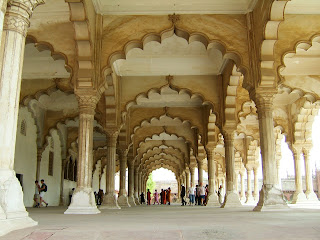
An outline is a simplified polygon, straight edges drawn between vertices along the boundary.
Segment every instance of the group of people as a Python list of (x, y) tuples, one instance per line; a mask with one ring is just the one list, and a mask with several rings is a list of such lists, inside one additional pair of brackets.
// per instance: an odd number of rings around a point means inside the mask
[[(159, 194), (157, 190), (156, 189), (153, 195), (153, 201), (154, 199), (153, 205), (157, 204), (160, 205), (171, 205), (171, 189), (170, 187), (167, 189), (161, 189), (161, 191)], [(151, 205), (152, 198), (152, 194), (148, 188), (147, 193), (147, 205)], [(143, 191), (140, 195), (140, 200), (141, 204), (145, 203), (144, 195)]]
[(42, 179), (41, 182), (41, 187), (39, 184), (38, 180), (35, 181), (35, 190), (34, 199), (33, 199), (35, 203), (33, 207), (41, 208), (43, 202), (47, 208), (48, 204), (44, 199), (45, 194), (47, 191), (47, 186), (44, 181), (44, 179)]
[[(196, 185), (196, 187), (193, 187), (192, 182), (188, 190), (189, 204), (190, 206), (197, 205), (204, 206), (207, 204), (208, 196), (208, 185), (204, 186), (203, 185), (201, 182), (199, 187), (199, 185)], [(184, 185), (182, 183), (181, 188), (181, 193), (180, 195), (182, 203), (182, 206), (185, 206), (187, 204), (186, 197), (186, 189)]]

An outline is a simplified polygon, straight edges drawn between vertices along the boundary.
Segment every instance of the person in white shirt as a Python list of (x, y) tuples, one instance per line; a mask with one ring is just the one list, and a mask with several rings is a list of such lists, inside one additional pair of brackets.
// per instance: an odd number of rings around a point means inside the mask
[(192, 205), (193, 207), (195, 200), (195, 196), (194, 192), (195, 194), (195, 189), (192, 184), (192, 182), (188, 190), (190, 202), (189, 201), (189, 205)]
[(200, 183), (200, 187), (198, 188), (200, 188), (200, 192), (201, 206), (203, 206), (205, 197), (205, 191), (206, 193), (205, 188), (203, 185), (203, 183)]

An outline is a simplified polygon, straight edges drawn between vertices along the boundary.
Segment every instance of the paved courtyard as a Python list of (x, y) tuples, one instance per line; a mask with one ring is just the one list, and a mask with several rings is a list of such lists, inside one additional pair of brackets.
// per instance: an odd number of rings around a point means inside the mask
[(245, 207), (242, 209), (225, 209), (201, 207), (196, 207), (173, 205), (175, 206), (142, 206), (118, 210), (104, 210), (101, 214), (95, 215), (64, 215), (65, 208), (57, 207), (51, 207), (39, 209), (28, 209), (31, 217), (40, 223), (36, 227), (15, 231), (1, 238), (7, 240), (17, 240), (21, 239), (28, 240), (67, 240), (80, 239), (100, 240), (104, 239), (111, 240), (129, 239), (136, 240), (154, 240), (159, 239), (174, 240), (179, 239), (183, 240), (208, 239), (212, 240), (233, 239), (268, 239), (288, 239), (292, 240), (297, 239), (320, 239), (320, 209), (289, 209), (284, 211), (270, 212), (261, 212), (259, 213), (251, 211), (252, 207)]

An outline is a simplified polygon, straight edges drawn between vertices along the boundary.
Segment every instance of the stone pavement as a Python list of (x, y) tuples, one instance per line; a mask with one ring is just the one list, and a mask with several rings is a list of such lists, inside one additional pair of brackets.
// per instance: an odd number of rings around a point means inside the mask
[(97, 240), (119, 240), (123, 239), (142, 240), (159, 240), (163, 239), (170, 240), (192, 240), (199, 239), (203, 240), (246, 239), (252, 239), (257, 240), (264, 239), (268, 240), (273, 239), (320, 239), (320, 209), (291, 209), (282, 211), (270, 212), (253, 212), (251, 207), (244, 207), (241, 209), (225, 209), (201, 207), (196, 207), (172, 205), (173, 206), (141, 206), (118, 210), (103, 210), (101, 214), (95, 215), (63, 215), (66, 208), (58, 207), (51, 207), (39, 209), (28, 209), (31, 217), (40, 223), (36, 227), (15, 231), (1, 238), (7, 240), (71, 240), (75, 239), (80, 240), (84, 239)]

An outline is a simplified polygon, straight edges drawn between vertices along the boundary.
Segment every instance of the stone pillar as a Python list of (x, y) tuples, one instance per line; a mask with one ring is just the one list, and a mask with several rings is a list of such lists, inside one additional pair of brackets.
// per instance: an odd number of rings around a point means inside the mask
[(319, 203), (318, 199), (314, 191), (313, 184), (312, 173), (312, 169), (310, 157), (310, 149), (304, 148), (303, 151), (305, 166), (306, 185), (306, 191), (305, 195), (306, 195), (308, 201)]
[(185, 173), (186, 175), (186, 191), (187, 193), (190, 186), (190, 174), (189, 169), (186, 169)]
[(292, 149), (294, 158), (295, 176), (295, 180), (296, 190), (293, 196), (292, 203), (293, 204), (295, 204), (305, 202), (307, 201), (306, 196), (303, 191), (302, 182), (302, 159), (301, 157), (302, 149), (298, 147), (295, 147)]
[(281, 190), (282, 188), (281, 177), (280, 173), (281, 169), (281, 161), (279, 160), (276, 161), (277, 173), (278, 186)]
[(136, 205), (140, 205), (139, 196), (139, 172), (138, 168), (135, 168), (134, 173), (135, 174), (134, 177), (134, 196)]
[(254, 199), (252, 193), (252, 170), (251, 168), (247, 168), (247, 195), (246, 202), (247, 204), (251, 204), (254, 203)]
[(134, 198), (134, 185), (135, 181), (134, 176), (134, 163), (132, 159), (130, 160), (129, 158), (128, 163), (128, 201), (131, 207), (132, 206), (136, 206)]
[(259, 188), (258, 183), (259, 183), (258, 180), (259, 180), (258, 177), (258, 167), (256, 167), (252, 170), (254, 171), (254, 198), (255, 202), (258, 202), (259, 200), (259, 190), (258, 186)]
[(241, 180), (241, 193), (240, 198), (241, 202), (245, 202), (246, 201), (245, 192), (245, 185), (244, 176), (244, 172), (240, 172)]
[(115, 193), (115, 179), (116, 157), (116, 147), (118, 135), (119, 133), (117, 128), (110, 128), (106, 130), (107, 134), (107, 163), (106, 194), (105, 194), (103, 202), (100, 208), (101, 209), (120, 209), (117, 200)]
[(7, 0), (0, 0), (0, 47), (1, 45), (2, 36), (4, 21), (4, 19), (7, 7)]
[(216, 164), (214, 160), (214, 149), (207, 149), (207, 153), (208, 169), (208, 197), (207, 206), (215, 206), (219, 207), (221, 206), (218, 200), (218, 196), (216, 192), (215, 191), (216, 171)]
[(203, 160), (198, 160), (198, 185), (201, 186), (199, 185), (203, 184)]
[(195, 187), (195, 168), (193, 167), (190, 168), (191, 182), (192, 186)]
[(142, 174), (140, 171), (138, 174), (138, 195), (140, 200), (140, 196), (143, 190), (142, 189)]
[(64, 193), (63, 195), (64, 189), (64, 173), (67, 160), (66, 159), (62, 159), (61, 166), (61, 174), (60, 179), (61, 177), (60, 190), (60, 195), (59, 206), (64, 206)]
[(120, 162), (120, 188), (119, 192), (118, 203), (120, 207), (131, 207), (128, 201), (128, 199), (126, 191), (126, 171), (127, 159), (127, 155), (128, 151), (127, 150), (123, 150), (121, 151)]
[(92, 188), (93, 148), (93, 126), (95, 110), (96, 105), (99, 99), (98, 97), (93, 95), (77, 95), (79, 106), (79, 134), (78, 143), (79, 149), (77, 165), (77, 186), (73, 194), (70, 206), (68, 208), (65, 212), (65, 214), (96, 214), (101, 212), (97, 208), (94, 194)]
[(221, 205), (222, 208), (233, 207), (240, 207), (242, 206), (237, 192), (236, 191), (235, 184), (237, 183), (237, 179), (235, 177), (235, 166), (234, 145), (234, 133), (233, 131), (224, 132), (224, 134), (225, 154), (226, 168), (226, 182), (227, 180), (226, 187), (226, 194), (224, 202), (222, 206)]
[(41, 165), (41, 161), (42, 157), (43, 149), (39, 148), (37, 148), (37, 158), (36, 173), (36, 180), (38, 180), (40, 184), (40, 176)]
[(257, 106), (259, 122), (259, 127), (261, 150), (262, 159), (263, 179), (263, 184), (262, 188), (260, 192), (259, 201), (257, 205), (254, 209), (254, 211), (259, 211), (266, 210), (274, 208), (282, 208), (287, 206), (282, 190), (278, 186), (278, 180), (276, 177), (277, 168), (276, 170), (275, 151), (275, 142), (272, 109), (274, 92), (272, 91), (269, 92), (265, 89), (260, 89), (253, 92), (253, 97)]
[[(0, 236), (8, 232), (17, 229), (34, 226), (38, 223), (29, 218), (23, 202), (23, 193), (19, 182), (14, 171), (14, 158), (16, 139), (16, 135), (19, 105), (21, 78), (25, 44), (25, 39), (30, 22), (29, 21), (34, 9), (45, 1), (41, 0), (12, 0), (6, 4), (6, 2), (0, 0), (1, 7), (0, 16), (0, 32), (3, 48), (1, 53), (2, 61), (0, 65), (1, 76), (0, 81), (0, 136), (0, 216), (1, 225), (0, 230)], [(4, 17), (5, 8), (7, 5), (7, 10)]]

